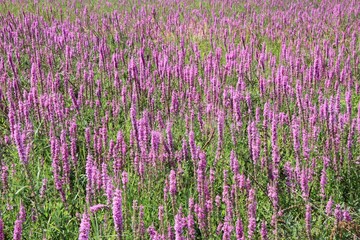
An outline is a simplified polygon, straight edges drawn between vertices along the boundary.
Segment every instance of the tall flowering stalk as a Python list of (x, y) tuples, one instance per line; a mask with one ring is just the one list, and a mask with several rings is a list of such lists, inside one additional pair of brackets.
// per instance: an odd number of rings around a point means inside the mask
[(5, 240), (4, 225), (4, 223), (1, 217), (0, 218), (0, 240)]
[(309, 204), (307, 204), (306, 207), (305, 219), (306, 225), (306, 232), (309, 239), (312, 239), (311, 230), (311, 205)]
[(112, 207), (112, 211), (115, 228), (115, 230), (117, 234), (118, 239), (122, 239), (123, 227), (123, 222), (122, 203), (122, 194), (120, 189), (116, 189), (113, 200)]
[(251, 239), (255, 236), (254, 235), (256, 227), (256, 211), (257, 203), (255, 197), (255, 191), (254, 189), (250, 189), (248, 195), (248, 222), (249, 220), (248, 227), (248, 238)]
[(23, 231), (23, 225), (26, 219), (26, 211), (23, 205), (21, 203), (20, 208), (20, 210), (16, 222), (15, 220), (13, 235), (13, 239), (16, 240), (20, 240), (22, 239)]
[(78, 239), (81, 240), (88, 240), (89, 238), (91, 225), (90, 222), (90, 218), (88, 214), (87, 213), (83, 213), (80, 225), (79, 231), (79, 235)]

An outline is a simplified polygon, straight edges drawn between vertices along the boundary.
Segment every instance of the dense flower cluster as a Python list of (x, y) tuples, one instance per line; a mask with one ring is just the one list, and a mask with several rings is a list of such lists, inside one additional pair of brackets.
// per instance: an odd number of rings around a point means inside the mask
[(357, 177), (360, 169), (360, 40), (360, 9), (358, 1), (280, 1), (195, 0), (113, 1), (17, 1), (0, 5), (0, 239), (70, 239), (254, 239), (327, 238), (338, 234), (350, 239), (359, 237), (359, 182)]

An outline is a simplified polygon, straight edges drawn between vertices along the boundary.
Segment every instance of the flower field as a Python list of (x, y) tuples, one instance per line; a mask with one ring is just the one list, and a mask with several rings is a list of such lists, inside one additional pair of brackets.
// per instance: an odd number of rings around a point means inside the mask
[(356, 0), (306, 0), (302, 1), (276, 0), (128, 0), (73, 0), (57, 1), (47, 0), (0, 2), (0, 240), (11, 239), (122, 239), (180, 240), (195, 239), (296, 239), (360, 239), (360, 3)]

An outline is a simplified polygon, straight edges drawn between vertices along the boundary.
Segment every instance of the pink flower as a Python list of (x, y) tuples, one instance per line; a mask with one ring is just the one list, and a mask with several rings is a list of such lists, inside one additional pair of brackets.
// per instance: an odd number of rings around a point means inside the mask
[(82, 217), (82, 218), (79, 231), (79, 240), (87, 240), (89, 239), (90, 229), (91, 227), (90, 222), (90, 218), (88, 214), (86, 213), (84, 213)]
[(122, 197), (121, 190), (117, 189), (115, 192), (115, 194), (113, 200), (113, 207), (112, 211), (113, 213), (113, 217), (115, 228), (116, 231), (118, 236), (121, 236), (122, 234), (123, 229), (123, 225), (122, 206)]

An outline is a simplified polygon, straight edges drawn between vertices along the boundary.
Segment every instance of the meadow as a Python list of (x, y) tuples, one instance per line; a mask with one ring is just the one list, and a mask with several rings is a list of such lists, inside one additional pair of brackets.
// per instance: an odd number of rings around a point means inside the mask
[(360, 3), (356, 0), (222, 0), (108, 0), (34, 0), (0, 1), (0, 240), (41, 239), (118, 239), (184, 240), (191, 239), (276, 239), (360, 239)]

